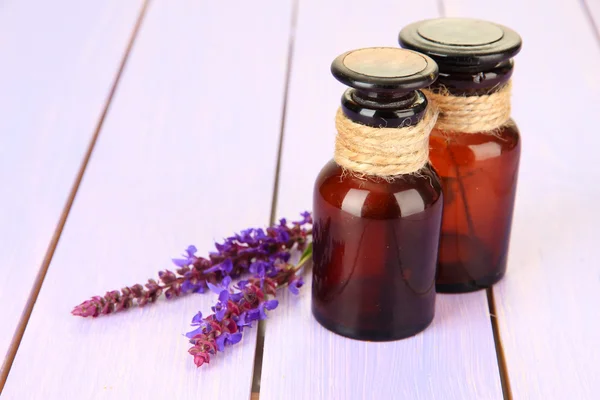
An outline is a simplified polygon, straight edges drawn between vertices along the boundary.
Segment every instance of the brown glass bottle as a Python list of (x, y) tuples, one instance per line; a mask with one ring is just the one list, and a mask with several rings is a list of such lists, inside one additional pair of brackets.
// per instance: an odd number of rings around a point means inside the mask
[[(435, 270), (443, 201), (438, 176), (428, 164), (417, 173), (383, 178), (375, 176), (358, 176), (344, 169), (332, 160), (321, 171), (316, 181), (314, 191), (314, 257), (312, 299), (312, 308), (315, 318), (326, 328), (341, 335), (357, 339), (374, 341), (395, 340), (414, 335), (427, 327), (433, 319), (435, 302)], [(366, 76), (361, 64), (351, 65), (352, 71), (348, 71), (342, 54), (332, 65), (332, 72), (337, 79), (354, 88), (345, 92), (342, 98), (342, 110), (347, 117), (356, 122), (370, 126), (400, 127), (418, 123), (426, 110), (427, 102), (423, 95), (414, 89), (427, 86), (436, 78), (437, 66), (426, 56), (427, 65), (409, 75), (410, 69), (391, 78), (385, 65), (378, 66), (376, 60), (363, 59), (370, 67)]]
[[(430, 160), (441, 179), (444, 193), (444, 212), (440, 242), (436, 288), (438, 292), (466, 292), (488, 287), (500, 280), (505, 275), (521, 147), (519, 131), (511, 119), (507, 124), (491, 132), (468, 133), (433, 130), (430, 139)], [(440, 78), (431, 88), (434, 92), (442, 86), (455, 96), (474, 96), (494, 93), (505, 85), (512, 75), (513, 65), (511, 59), (520, 49), (521, 41), (517, 34), (507, 28), (483, 21), (456, 19), (439, 19), (417, 23), (403, 29), (400, 35), (401, 46), (433, 55), (440, 66)]]

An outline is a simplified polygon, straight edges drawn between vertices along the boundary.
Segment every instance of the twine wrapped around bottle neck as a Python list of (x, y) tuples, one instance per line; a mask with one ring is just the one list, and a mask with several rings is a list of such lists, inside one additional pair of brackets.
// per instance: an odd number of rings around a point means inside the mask
[(437, 107), (440, 113), (435, 128), (442, 131), (449, 131), (467, 133), (493, 132), (509, 122), (511, 113), (511, 105), (510, 100), (512, 84), (511, 80), (496, 92), (479, 96), (454, 96), (445, 88), (430, 90), (423, 90), (430, 103)]
[(435, 125), (438, 114), (434, 107), (429, 107), (417, 125), (394, 128), (381, 128), (368, 126), (357, 123), (346, 117), (341, 109), (338, 109), (336, 116), (336, 124), (337, 132), (334, 159), (336, 163), (345, 169), (360, 175), (370, 175), (387, 178), (397, 175), (414, 173), (422, 169), (428, 161), (429, 151), (429, 135)]

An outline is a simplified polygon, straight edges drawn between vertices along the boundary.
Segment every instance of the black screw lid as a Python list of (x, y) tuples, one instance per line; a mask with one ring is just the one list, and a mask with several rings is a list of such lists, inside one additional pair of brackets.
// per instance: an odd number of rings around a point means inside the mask
[(442, 71), (450, 70), (479, 68), (496, 65), (513, 57), (520, 51), (522, 43), (521, 37), (512, 29), (490, 22), (481, 20), (460, 18), (440, 18), (417, 22), (404, 27), (399, 34), (399, 42), (402, 47), (424, 53), (431, 57), (439, 64)]
[(331, 65), (331, 71), (334, 77), (343, 83), (361, 92), (368, 97), (375, 98), (405, 94), (430, 85), (436, 80), (438, 73), (437, 64), (428, 56), (409, 50), (387, 47), (375, 47), (355, 50), (347, 52), (337, 57)]

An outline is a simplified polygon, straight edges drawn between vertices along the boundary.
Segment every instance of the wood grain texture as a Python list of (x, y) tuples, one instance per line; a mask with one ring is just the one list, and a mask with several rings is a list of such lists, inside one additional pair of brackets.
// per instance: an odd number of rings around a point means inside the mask
[(523, 51), (517, 56), (514, 80), (513, 114), (522, 131), (523, 151), (507, 276), (494, 289), (501, 338), (505, 353), (512, 393), (515, 399), (596, 399), (600, 390), (600, 307), (600, 265), (597, 252), (600, 212), (598, 206), (600, 167), (597, 161), (598, 136), (597, 115), (600, 110), (600, 50), (580, 4), (576, 1), (560, 2), (507, 0), (494, 3), (471, 0), (444, 0), (449, 16), (469, 16), (493, 20), (511, 27), (519, 32), (525, 41)]
[(4, 1), (0, 7), (0, 172), (0, 262), (2, 269), (0, 291), (0, 362), (4, 358), (53, 235), (108, 96), (142, 4), (141, 0), (123, 2), (116, 0), (97, 2), (78, 2), (59, 0), (54, 2)]
[[(299, 399), (502, 399), (502, 393), (486, 297), (484, 292), (461, 296), (438, 296), (436, 319), (429, 329), (413, 338), (389, 343), (366, 343), (343, 338), (325, 330), (312, 317), (310, 310), (310, 281), (299, 298), (284, 298), (280, 307), (267, 322), (261, 387), (260, 400)], [(355, 48), (373, 46), (397, 46), (397, 34), (402, 26), (414, 20), (438, 16), (436, 2), (432, 0), (419, 3), (404, 1), (379, 0), (367, 3), (357, 0), (330, 1), (302, 0), (300, 4), (282, 159), (281, 180), (277, 213), (284, 216), (312, 207), (312, 193), (314, 181), (320, 169), (333, 155), (335, 131), (334, 118), (344, 87), (329, 74), (330, 63), (339, 53)]]
[(329, 332), (314, 320), (310, 307), (310, 272), (306, 286), (299, 297), (285, 293), (277, 312), (273, 312), (267, 325), (260, 396), (261, 400), (278, 399), (502, 399), (487, 303), (481, 300), (480, 292), (458, 296), (438, 295), (435, 320), (429, 328), (415, 337), (397, 342), (375, 343), (350, 340)]
[[(189, 330), (189, 322), (198, 309), (207, 313), (216, 300), (213, 294), (191, 296), (94, 320), (70, 316), (72, 307), (90, 296), (155, 276), (157, 270), (171, 267), (170, 256), (176, 256), (191, 243), (195, 243), (203, 255), (212, 249), (212, 242), (251, 225), (263, 226), (268, 222), (280, 124), (291, 7), (288, 1), (274, 0), (212, 2), (155, 0), (151, 3), (47, 275), (1, 398), (6, 399), (198, 399), (249, 399), (256, 339), (255, 331), (249, 331), (243, 342), (212, 361), (208, 368), (197, 370), (187, 352), (189, 344), (182, 334)], [(27, 384), (34, 375), (36, 384)]]

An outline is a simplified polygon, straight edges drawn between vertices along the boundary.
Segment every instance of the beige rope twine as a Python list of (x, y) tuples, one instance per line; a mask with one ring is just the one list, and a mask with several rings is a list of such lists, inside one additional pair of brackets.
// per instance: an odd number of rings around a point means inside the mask
[(439, 109), (440, 114), (435, 128), (444, 131), (450, 131), (466, 133), (492, 132), (508, 123), (511, 113), (510, 95), (512, 85), (510, 81), (499, 90), (493, 93), (479, 96), (452, 96), (446, 88), (433, 91), (429, 90), (422, 90), (430, 102)]
[(429, 107), (424, 116), (418, 124), (411, 126), (395, 128), (380, 128), (367, 126), (354, 122), (345, 116), (342, 110), (338, 109), (336, 116), (336, 127), (338, 132), (336, 140), (334, 160), (339, 165), (347, 170), (363, 175), (372, 175), (382, 177), (391, 177), (397, 175), (414, 173), (423, 168), (428, 161), (429, 151), (429, 134), (435, 125), (438, 113), (433, 107)]

